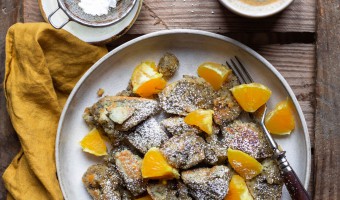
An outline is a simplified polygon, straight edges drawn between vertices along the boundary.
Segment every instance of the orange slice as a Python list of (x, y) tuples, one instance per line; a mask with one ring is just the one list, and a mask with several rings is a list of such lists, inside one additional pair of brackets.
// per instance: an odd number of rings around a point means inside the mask
[(247, 154), (243, 152), (238, 150), (234, 150), (230, 148), (228, 148), (228, 160), (233, 169), (240, 175), (244, 178), (247, 179), (251, 179), (261, 173), (261, 172), (263, 168), (261, 164), (254, 158)]
[(268, 101), (271, 95), (271, 90), (265, 86), (261, 84), (257, 83), (252, 83), (248, 84), (242, 84), (234, 87), (230, 89), (234, 97), (241, 107), (247, 112), (254, 112)]
[(107, 149), (105, 143), (105, 142), (101, 136), (99, 131), (95, 128), (94, 128), (81, 140), (80, 144), (84, 152), (87, 152), (94, 155), (98, 156), (102, 156), (107, 155)]
[(204, 78), (207, 82), (211, 84), (214, 89), (216, 90), (220, 89), (223, 83), (227, 78), (228, 76), (232, 71), (229, 69), (220, 64), (212, 62), (205, 62), (199, 66), (197, 72), (200, 77)]
[(171, 179), (175, 178), (178, 179), (180, 175), (179, 174), (177, 170), (169, 165), (164, 157), (158, 148), (152, 147), (154, 148), (149, 149), (147, 153), (146, 153), (142, 162), (142, 176), (143, 178), (154, 179)]
[(281, 102), (276, 105), (274, 109), (270, 112), (268, 114), (265, 119), (265, 125), (269, 132), (273, 134), (282, 135), (290, 134), (291, 132), (295, 127), (295, 121), (290, 100), (288, 99), (286, 100)]
[(144, 196), (139, 198), (134, 199), (136, 200), (152, 200), (151, 196), (149, 195)]
[(207, 110), (199, 109), (190, 113), (184, 118), (184, 122), (190, 125), (194, 125), (197, 126), (203, 131), (210, 135), (213, 133), (213, 115), (214, 111), (212, 110)]
[(223, 199), (226, 200), (253, 200), (253, 199), (248, 189), (244, 179), (238, 175), (233, 175), (231, 180), (229, 184), (229, 190), (227, 196)]
[(156, 94), (163, 90), (166, 85), (166, 81), (162, 78), (164, 76), (160, 73), (158, 73), (157, 68), (154, 62), (146, 61), (147, 62), (143, 62), (137, 66), (134, 70), (131, 78), (131, 82), (133, 87), (133, 92), (141, 96), (142, 97), (149, 97), (154, 94)]

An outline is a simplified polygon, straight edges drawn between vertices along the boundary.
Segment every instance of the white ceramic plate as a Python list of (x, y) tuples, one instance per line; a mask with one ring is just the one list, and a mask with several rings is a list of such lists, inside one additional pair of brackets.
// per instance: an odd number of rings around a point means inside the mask
[[(136, 4), (130, 12), (125, 18), (113, 25), (105, 27), (88, 27), (72, 21), (65, 25), (63, 28), (80, 39), (86, 42), (93, 43), (106, 43), (116, 39), (127, 32), (131, 27), (136, 20), (138, 16), (142, 6), (142, 0), (137, 0)], [(39, 0), (40, 10), (45, 20), (48, 21), (47, 18), (50, 14), (58, 8), (58, 4), (57, 0)], [(52, 16), (57, 18), (56, 21), (63, 21), (63, 19), (66, 15), (61, 12), (60, 10), (60, 14)]]
[[(105, 95), (112, 95), (126, 88), (133, 70), (137, 64), (144, 60), (150, 60), (158, 61), (161, 56), (167, 51), (175, 54), (178, 58), (180, 62), (180, 68), (176, 75), (171, 81), (180, 79), (184, 74), (195, 75), (198, 66), (203, 62), (208, 61), (212, 61), (220, 63), (225, 63), (226, 59), (230, 58), (236, 55), (242, 60), (245, 65), (249, 67), (249, 71), (256, 81), (269, 86), (273, 93), (268, 105), (271, 109), (275, 104), (289, 96), (293, 100), (295, 107), (296, 127), (291, 136), (276, 138), (277, 142), (287, 151), (287, 157), (305, 187), (307, 187), (309, 179), (311, 155), (310, 148), (310, 142), (306, 122), (300, 107), (292, 90), (279, 72), (266, 60), (254, 51), (242, 44), (232, 39), (208, 32), (192, 30), (172, 30), (152, 33), (132, 40), (116, 48), (109, 53), (92, 66), (77, 84), (70, 95), (62, 113), (59, 124), (56, 145), (56, 160), (58, 177), (65, 199), (70, 200), (81, 199), (79, 200), (91, 199), (83, 185), (81, 178), (88, 167), (93, 164), (102, 160), (83, 152), (78, 142), (90, 131), (82, 118), (85, 107), (89, 106), (99, 100), (96, 93), (99, 88), (105, 89)], [(284, 191), (283, 199), (289, 199), (288, 191)]]
[(245, 17), (254, 18), (261, 18), (270, 16), (282, 11), (284, 9), (290, 5), (293, 1), (294, 0), (277, 0), (274, 2), (269, 4), (263, 5), (258, 5), (256, 6), (245, 3), (243, 1), (239, 0), (219, 0), (224, 6), (234, 13)]

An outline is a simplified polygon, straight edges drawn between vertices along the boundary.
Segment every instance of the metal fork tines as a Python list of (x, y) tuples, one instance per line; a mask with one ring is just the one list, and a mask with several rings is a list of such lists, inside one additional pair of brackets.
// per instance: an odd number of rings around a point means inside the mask
[[(278, 146), (277, 144), (271, 136), (264, 124), (264, 121), (267, 109), (267, 105), (265, 104), (259, 108), (255, 113), (249, 113), (253, 120), (259, 124), (263, 130), (267, 139), (271, 146), (274, 151), (274, 155), (276, 153), (282, 154), (283, 153), (278, 150)], [(241, 84), (247, 84), (252, 83), (254, 82), (252, 78), (249, 73), (244, 66), (236, 56), (235, 57), (235, 62), (234, 59), (230, 59), (231, 64), (227, 60), (226, 63), (230, 69), (231, 68), (232, 70), (238, 78)]]
[[(267, 108), (266, 104), (262, 105), (257, 111), (253, 113), (249, 113), (252, 119), (261, 126), (265, 136), (270, 145), (273, 150), (273, 157), (277, 162), (281, 172), (281, 175), (288, 190), (292, 198), (292, 199), (303, 200), (310, 200), (307, 192), (304, 188), (293, 169), (291, 167), (285, 156), (285, 151), (280, 151), (277, 144), (270, 134), (265, 126), (264, 120), (266, 114)], [(251, 76), (246, 69), (239, 59), (235, 55), (235, 59), (231, 58), (229, 63), (228, 60), (226, 63), (232, 70), (239, 80), (241, 84), (248, 84), (254, 82)]]

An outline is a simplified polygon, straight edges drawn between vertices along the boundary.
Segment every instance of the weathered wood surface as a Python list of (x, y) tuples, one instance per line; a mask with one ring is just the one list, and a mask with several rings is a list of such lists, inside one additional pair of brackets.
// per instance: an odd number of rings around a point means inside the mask
[(316, 106), (315, 137), (315, 161), (314, 166), (316, 170), (315, 177), (315, 191), (314, 199), (340, 199), (340, 122), (339, 124), (340, 100), (340, 56), (340, 30), (339, 21), (340, 23), (339, 1), (333, 0), (317, 0), (317, 41), (316, 45), (317, 57), (316, 95)]
[[(315, 0), (296, 0), (285, 10), (281, 13), (272, 17), (258, 20), (252, 20), (240, 17), (232, 13), (221, 5), (217, 0), (144, 0), (142, 10), (136, 22), (129, 32), (131, 34), (144, 34), (160, 30), (167, 29), (184, 28), (205, 30), (217, 33), (240, 32), (266, 32), (270, 30), (272, 32), (315, 32)], [(24, 0), (24, 21), (29, 22), (44, 21), (39, 12), (38, 0)]]
[[(315, 28), (315, 0), (297, 0), (286, 10), (280, 14), (266, 19), (252, 20), (239, 17), (231, 13), (220, 5), (217, 1), (189, 0), (144, 0), (142, 11), (137, 21), (127, 35), (110, 45), (111, 48), (139, 35), (159, 30), (178, 28), (188, 28), (206, 30), (229, 36), (251, 46), (267, 59), (281, 72), (293, 89), (299, 101), (306, 118), (311, 138), (312, 150), (314, 149), (314, 121), (319, 122), (315, 117), (315, 48), (313, 44)], [(9, 26), (16, 21), (34, 22), (44, 20), (40, 14), (37, 0), (0, 0), (1, 6), (0, 20), (2, 24), (0, 31), (0, 79), (1, 83), (0, 94), (0, 175), (19, 149), (18, 142), (5, 109), (5, 100), (2, 88), (2, 83), (4, 71), (4, 36)], [(338, 180), (340, 176), (338, 172), (330, 177), (330, 171), (326, 171), (327, 178), (322, 175), (324, 165), (329, 170), (335, 167), (339, 168), (339, 157), (330, 153), (330, 149), (336, 151), (336, 139), (340, 139), (333, 137), (333, 147), (328, 147), (325, 139), (329, 134), (323, 136), (324, 130), (331, 128), (326, 126), (316, 131), (316, 140), (323, 138), (322, 143), (316, 142), (315, 148), (323, 151), (319, 152), (315, 162), (315, 168), (313, 168), (309, 190), (310, 194), (315, 194), (316, 199), (337, 199), (339, 192)], [(323, 107), (319, 105), (318, 116), (325, 117), (330, 107)], [(4, 199), (5, 191), (1, 180), (0, 187), (0, 199)], [(335, 77), (340, 77), (331, 74), (323, 75), (322, 78), (328, 77), (331, 81), (336, 81)], [(321, 93), (317, 91), (319, 99), (327, 105), (331, 105), (323, 98)], [(321, 82), (317, 84), (328, 86), (330, 82)], [(322, 80), (319, 71), (318, 80)], [(324, 155), (327, 160), (322, 160)], [(340, 86), (338, 79), (336, 84)], [(330, 37), (330, 42), (334, 41)], [(333, 43), (333, 48), (337, 45)]]
[[(12, 126), (6, 109), (6, 102), (4, 94), (3, 87), (5, 56), (5, 38), (7, 30), (12, 24), (18, 21), (21, 21), (21, 11), (22, 1), (18, 0), (0, 0), (0, 25), (1, 23), (0, 32), (0, 175), (2, 175), (5, 169), (11, 161), (20, 148), (18, 139)], [(6, 193), (2, 179), (0, 181), (0, 200), (5, 199)]]

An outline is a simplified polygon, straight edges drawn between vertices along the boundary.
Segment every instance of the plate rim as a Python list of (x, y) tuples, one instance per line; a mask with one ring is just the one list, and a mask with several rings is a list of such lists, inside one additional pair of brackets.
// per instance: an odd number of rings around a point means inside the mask
[(144, 35), (131, 40), (117, 47), (109, 52), (101, 58), (88, 69), (85, 74), (81, 77), (72, 90), (63, 108), (58, 124), (55, 146), (55, 156), (57, 177), (59, 181), (58, 181), (65, 200), (67, 196), (60, 178), (61, 170), (59, 155), (59, 147), (61, 131), (62, 126), (65, 118), (66, 112), (68, 109), (71, 101), (79, 89), (82, 84), (90, 74), (92, 74), (106, 59), (122, 50), (123, 49), (129, 46), (149, 38), (157, 37), (165, 35), (178, 34), (191, 34), (205, 36), (225, 41), (230, 43), (242, 49), (253, 56), (259, 61), (267, 67), (279, 80), (285, 89), (292, 99), (294, 105), (298, 105), (300, 106), (295, 106), (299, 117), (301, 120), (302, 127), (306, 140), (305, 142), (307, 150), (307, 163), (305, 175), (305, 180), (303, 184), (306, 189), (308, 189), (310, 179), (311, 165), (311, 146), (309, 134), (306, 121), (300, 105), (293, 91), (290, 87), (288, 83), (285, 79), (272, 64), (263, 57), (258, 53), (249, 47), (229, 37), (206, 31), (190, 29), (173, 29), (169, 30), (163, 30), (147, 34)]

